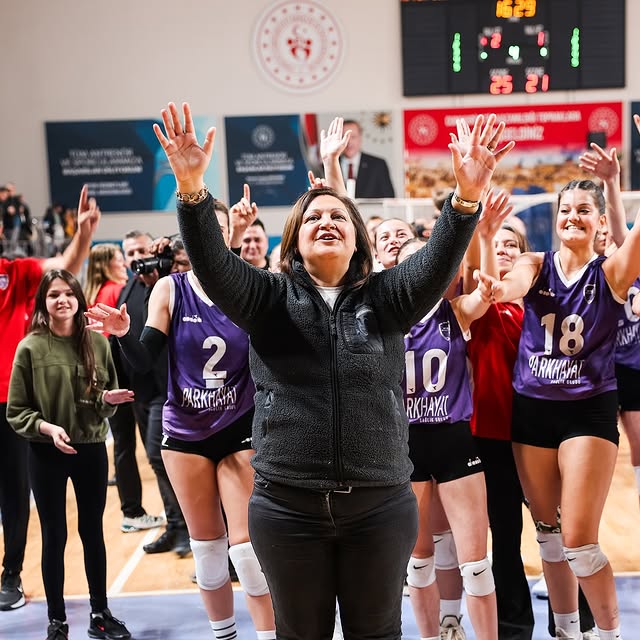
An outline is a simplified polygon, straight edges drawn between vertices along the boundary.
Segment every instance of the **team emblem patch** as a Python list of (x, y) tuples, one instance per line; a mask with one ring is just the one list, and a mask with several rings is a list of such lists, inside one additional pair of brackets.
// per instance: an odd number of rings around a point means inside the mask
[(583, 296), (585, 301), (590, 304), (594, 301), (596, 293), (596, 284), (586, 284), (583, 289)]
[(449, 321), (444, 321), (446, 322), (443, 322), (438, 325), (439, 331), (441, 335), (445, 340), (450, 341), (450, 325)]
[(8, 288), (9, 284), (9, 278), (8, 274), (0, 274), (0, 290), (5, 290)]

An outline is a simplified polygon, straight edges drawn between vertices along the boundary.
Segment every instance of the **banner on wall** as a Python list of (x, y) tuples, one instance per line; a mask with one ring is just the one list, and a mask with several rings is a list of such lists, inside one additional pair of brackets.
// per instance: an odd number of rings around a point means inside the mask
[[(603, 147), (622, 148), (622, 102), (575, 104), (430, 110), (408, 110), (404, 112), (405, 168), (405, 193), (407, 197), (430, 197), (434, 191), (451, 188), (455, 185), (448, 147), (450, 133), (456, 131), (456, 119), (462, 118), (472, 125), (477, 115), (493, 113), (506, 123), (503, 141), (515, 140), (517, 146), (499, 163), (492, 183), (513, 193), (528, 194), (559, 191), (570, 180), (587, 176), (577, 165), (578, 159), (592, 141)], [(535, 250), (550, 249), (552, 233), (552, 206), (539, 205), (519, 214), (528, 226), (529, 236)]]
[[(62, 122), (46, 122), (47, 149), (48, 153), (51, 202), (75, 203), (83, 184), (89, 184), (89, 195), (96, 198), (103, 212), (144, 211), (175, 211), (175, 179), (152, 127), (156, 120), (139, 120)], [(205, 176), (205, 181), (213, 193), (219, 193), (219, 175), (215, 153)], [(194, 122), (197, 138), (202, 142), (208, 128), (214, 125), (214, 118), (196, 115)]]
[[(335, 114), (306, 114), (229, 117), (225, 117), (225, 125), (230, 203), (242, 197), (244, 183), (250, 184), (251, 198), (260, 206), (289, 206), (307, 189), (309, 169), (317, 176), (323, 175), (320, 153), (320, 132), (327, 129)], [(391, 112), (360, 111), (341, 114), (345, 119), (355, 121), (360, 129), (358, 148), (363, 147), (356, 182), (358, 188), (367, 186), (367, 170), (374, 179), (377, 172), (383, 171), (388, 183), (390, 171), (387, 161), (391, 156), (392, 147), (391, 124)], [(390, 197), (389, 193), (356, 193), (356, 197)]]
[(251, 199), (261, 206), (287, 206), (292, 204), (308, 186), (307, 169), (318, 170), (316, 165), (318, 139), (315, 130), (307, 128), (305, 116), (295, 115), (225, 117), (229, 195), (230, 202), (235, 202), (242, 197), (244, 182), (251, 186)]
[[(631, 190), (640, 190), (640, 133), (632, 121), (631, 128)], [(635, 101), (631, 103), (631, 114), (640, 114), (640, 101)]]

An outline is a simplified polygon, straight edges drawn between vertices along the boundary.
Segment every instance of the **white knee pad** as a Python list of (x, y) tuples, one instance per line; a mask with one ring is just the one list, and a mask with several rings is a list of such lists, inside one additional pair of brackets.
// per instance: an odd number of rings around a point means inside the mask
[(494, 579), (490, 563), (487, 557), (479, 561), (465, 563), (460, 566), (460, 572), (462, 576), (464, 589), (467, 594), (473, 596), (485, 596), (490, 594), (495, 591), (495, 586)]
[(539, 550), (542, 560), (552, 563), (562, 562), (566, 559), (563, 546), (561, 533), (550, 533), (541, 531), (537, 531), (536, 536), (539, 546)]
[(407, 568), (407, 584), (412, 587), (419, 588), (424, 588), (429, 586), (434, 583), (436, 579), (435, 562), (433, 556), (423, 559), (411, 556)]
[(246, 593), (251, 596), (259, 596), (266, 595), (269, 591), (266, 580), (252, 546), (251, 542), (247, 542), (229, 547), (229, 556), (235, 568), (240, 583)]
[(588, 577), (595, 574), (608, 564), (608, 560), (605, 554), (601, 550), (599, 544), (595, 543), (575, 548), (564, 548), (565, 555), (571, 569), (578, 578), (583, 577)]
[(190, 539), (190, 544), (195, 563), (197, 584), (201, 589), (210, 591), (215, 590), (223, 586), (230, 579), (228, 563), (228, 538), (225, 534), (223, 537), (212, 540), (198, 540)]
[(445, 570), (457, 568), (459, 564), (457, 556), (457, 552), (452, 532), (450, 530), (444, 532), (432, 535), (435, 546), (435, 567), (441, 570)]

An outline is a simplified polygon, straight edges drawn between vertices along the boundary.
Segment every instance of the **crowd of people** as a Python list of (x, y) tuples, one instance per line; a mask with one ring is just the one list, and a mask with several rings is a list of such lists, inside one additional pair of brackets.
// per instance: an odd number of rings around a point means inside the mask
[[(193, 556), (197, 583), (214, 638), (237, 638), (231, 579), (240, 581), (258, 639), (401, 638), (401, 599), (407, 590), (422, 640), (463, 640), (462, 593), (478, 640), (531, 640), (534, 625), (530, 593), (520, 555), (523, 502), (534, 520), (550, 602), (549, 633), (557, 638), (622, 638), (612, 569), (598, 542), (598, 530), (616, 459), (619, 415), (627, 433), (640, 494), (640, 335), (640, 222), (627, 230), (616, 152), (593, 145), (579, 163), (595, 180), (572, 180), (558, 195), (558, 252), (530, 253), (520, 221), (512, 215), (508, 193), (489, 190), (496, 165), (515, 144), (501, 142), (505, 124), (479, 115), (472, 128), (460, 121), (449, 146), (456, 185), (438, 199), (433, 221), (372, 218), (365, 223), (354, 202), (349, 167), (359, 132), (357, 124), (337, 118), (320, 137), (324, 178), (310, 177), (310, 189), (298, 199), (284, 225), (281, 242), (268, 256), (268, 238), (247, 184), (241, 199), (230, 208), (210, 195), (202, 179), (214, 151), (215, 128), (197, 141), (189, 106), (168, 105), (154, 129), (176, 178), (179, 239), (155, 239), (135, 229), (118, 244), (91, 242), (100, 217), (99, 205), (82, 190), (71, 240), (55, 258), (0, 258), (0, 311), (5, 338), (0, 371), (0, 499), (5, 545), (0, 595), (0, 611), (26, 604), (21, 578), (31, 489), (38, 509), (43, 543), (42, 571), (48, 608), (47, 640), (68, 640), (64, 594), (65, 503), (68, 478), (74, 485), (90, 600), (89, 637), (125, 640), (132, 634), (109, 610), (106, 593), (106, 552), (102, 524), (109, 476), (105, 440), (111, 428), (123, 533), (167, 526), (143, 551)], [(146, 513), (135, 452), (138, 429), (162, 497), (164, 517)], [(4, 217), (15, 216), (16, 202), (0, 189)], [(84, 290), (77, 275), (88, 258)], [(52, 225), (62, 225), (61, 212), (51, 211)], [(493, 539), (491, 561), (486, 547), (489, 528)]]

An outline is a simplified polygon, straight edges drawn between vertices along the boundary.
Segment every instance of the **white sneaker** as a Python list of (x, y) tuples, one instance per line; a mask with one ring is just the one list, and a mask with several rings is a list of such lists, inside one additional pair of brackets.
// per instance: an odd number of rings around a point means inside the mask
[(121, 532), (131, 532), (149, 529), (158, 527), (164, 524), (165, 520), (163, 516), (153, 516), (145, 513), (144, 515), (132, 518), (128, 517), (123, 517), (121, 528)]
[(335, 620), (334, 630), (332, 640), (344, 640), (344, 637), (342, 631), (340, 616), (338, 607), (336, 607), (336, 611)]
[(461, 624), (462, 614), (460, 616), (450, 615), (445, 615), (440, 622), (440, 636), (441, 640), (466, 640), (466, 634)]
[(555, 637), (556, 639), (571, 640), (580, 640), (584, 637), (581, 633), (577, 637), (564, 631), (564, 630), (560, 628), (556, 628), (556, 632)]
[(548, 592), (546, 582), (544, 576), (543, 576), (534, 584), (531, 590), (532, 595), (539, 599), (549, 599)]
[(587, 631), (583, 632), (582, 637), (583, 640), (599, 640), (599, 636), (595, 629), (592, 629)]

